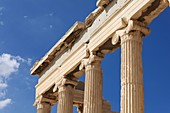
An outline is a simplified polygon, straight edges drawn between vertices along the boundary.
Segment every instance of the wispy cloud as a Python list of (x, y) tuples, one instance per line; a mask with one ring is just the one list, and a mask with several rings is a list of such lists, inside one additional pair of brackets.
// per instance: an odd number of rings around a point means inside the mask
[(18, 61), (22, 62), (23, 63), (28, 63), (26, 64), (31, 65), (32, 59), (30, 58), (25, 59), (19, 56), (12, 56), (12, 58), (17, 60)]
[(1, 11), (5, 8), (3, 6), (0, 6), (0, 11)]
[(53, 27), (53, 25), (50, 25), (50, 29), (54, 28)]
[(8, 85), (5, 83), (0, 83), (0, 90), (6, 89)]
[(1, 101), (0, 102), (0, 109), (2, 109), (6, 107), (7, 105), (11, 104), (12, 100), (10, 99), (6, 99)]
[(23, 25), (25, 25), (22, 27), (27, 27), (27, 30), (28, 28), (31, 32), (35, 32), (36, 31), (37, 33), (37, 29), (39, 29), (38, 32), (40, 32), (44, 33), (44, 31), (46, 31), (51, 30), (55, 28), (60, 28), (58, 27), (62, 24), (62, 20), (59, 18), (58, 17), (55, 13), (49, 13), (44, 15), (33, 17), (29, 16), (28, 18), (27, 15), (24, 19), (26, 20)]
[(52, 17), (54, 14), (53, 12), (48, 15)]
[(29, 16), (24, 16), (24, 19), (27, 19), (28, 17)]
[(0, 55), (0, 109), (3, 109), (4, 108), (11, 103), (12, 99), (5, 99), (6, 97), (6, 93), (8, 85), (8, 78), (9, 78), (16, 73), (19, 69), (21, 63), (27, 63), (25, 64), (30, 65), (32, 60), (30, 58), (26, 59), (23, 58), (19, 56), (14, 56), (10, 54), (2, 53), (4, 54)]
[(0, 26), (3, 26), (4, 24), (4, 22), (2, 21), (0, 21)]
[[(0, 16), (4, 15), (3, 14), (4, 7), (0, 6)], [(4, 23), (1, 19), (0, 22), (0, 26), (4, 26)]]

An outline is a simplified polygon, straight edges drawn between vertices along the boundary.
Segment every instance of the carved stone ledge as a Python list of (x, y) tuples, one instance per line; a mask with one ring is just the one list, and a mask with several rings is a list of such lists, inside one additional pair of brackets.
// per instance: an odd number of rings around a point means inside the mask
[(96, 4), (96, 6), (100, 7), (104, 7), (107, 6), (110, 2), (110, 0), (98, 0)]
[(101, 14), (104, 9), (105, 8), (99, 7), (96, 9), (86, 17), (85, 21), (86, 27), (90, 27), (98, 16)]
[(54, 60), (56, 54), (60, 54), (61, 51), (62, 53), (63, 49), (63, 48), (72, 46), (73, 42), (78, 38), (79, 38), (80, 35), (82, 31), (84, 31), (86, 28), (86, 26), (84, 22), (75, 22), (75, 23), (65, 34), (51, 49), (40, 61), (36, 61), (36, 62), (30, 70), (32, 75), (40, 74), (50, 63), (53, 59)]
[[(170, 4), (170, 0), (159, 0), (160, 1), (159, 5), (155, 8), (156, 9), (151, 12), (150, 13), (150, 14), (142, 18), (144, 18), (144, 21), (143, 22), (147, 24), (151, 23), (153, 20), (154, 19), (159, 15), (160, 15), (161, 12), (168, 7), (168, 4)], [(155, 1), (156, 3), (157, 1), (158, 0)], [(153, 4), (152, 3), (152, 5), (153, 5)]]

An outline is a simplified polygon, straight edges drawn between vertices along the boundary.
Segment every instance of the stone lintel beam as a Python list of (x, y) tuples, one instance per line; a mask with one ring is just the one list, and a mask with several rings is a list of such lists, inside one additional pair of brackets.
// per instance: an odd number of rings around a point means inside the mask
[(74, 94), (73, 101), (75, 106), (80, 105), (78, 104), (83, 104), (84, 96), (84, 91), (78, 90), (74, 90)]
[(151, 30), (148, 28), (145, 27), (147, 26), (143, 23), (135, 20), (129, 20), (127, 27), (124, 28), (115, 32), (112, 38), (112, 44), (115, 45), (120, 41), (120, 37), (122, 37), (122, 36), (134, 31), (140, 31), (144, 37), (145, 36), (146, 36), (150, 34)]

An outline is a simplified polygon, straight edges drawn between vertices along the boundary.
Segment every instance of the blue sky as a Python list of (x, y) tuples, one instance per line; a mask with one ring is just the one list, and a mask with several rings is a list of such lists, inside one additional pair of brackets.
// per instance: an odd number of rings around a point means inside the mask
[[(37, 83), (38, 77), (31, 76), (29, 70), (35, 61), (43, 56), (63, 35), (74, 23), (76, 21), (84, 21), (87, 15), (96, 8), (95, 4), (97, 0), (73, 0), (75, 1), (67, 0), (60, 1), (58, 0), (0, 0), (0, 113), (35, 113), (37, 109), (32, 106), (34, 99), (35, 91), (34, 87)], [(170, 27), (170, 8), (167, 8), (164, 12), (149, 25), (152, 31), (150, 35), (144, 39), (143, 48), (144, 83), (145, 87), (145, 113), (170, 113), (170, 81), (170, 36), (169, 34), (170, 30), (169, 25)], [(104, 80), (103, 97), (111, 102), (113, 111), (119, 111), (120, 89), (120, 49), (114, 53), (106, 55), (106, 56), (102, 63), (103, 70), (104, 76)], [(56, 106), (54, 106), (52, 112), (52, 113), (56, 113)]]

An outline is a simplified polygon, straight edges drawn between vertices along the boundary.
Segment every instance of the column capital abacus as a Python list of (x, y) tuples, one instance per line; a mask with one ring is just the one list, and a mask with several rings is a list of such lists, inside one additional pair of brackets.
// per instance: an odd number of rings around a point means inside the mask
[(79, 66), (79, 70), (81, 70), (85, 68), (86, 66), (91, 65), (97, 63), (99, 63), (103, 60), (104, 56), (103, 54), (96, 54), (96, 52), (91, 52), (88, 58), (84, 58), (81, 62), (81, 65)]
[(144, 23), (134, 20), (129, 20), (127, 27), (124, 28), (115, 32), (112, 38), (112, 43), (113, 45), (117, 44), (121, 39), (121, 43), (126, 42), (124, 41), (130, 40), (141, 41), (142, 39), (137, 36), (135, 37), (127, 36), (129, 37), (123, 37), (126, 35), (138, 35), (140, 33), (141, 36), (146, 36), (150, 34), (151, 30), (149, 28), (148, 29)]
[(68, 78), (62, 78), (64, 79), (60, 80), (60, 82), (55, 84), (54, 89), (53, 87), (53, 92), (56, 92), (58, 88), (58, 93), (62, 91), (64, 91), (70, 89), (71, 89), (79, 83), (75, 80), (72, 80)]
[(44, 105), (45, 106), (47, 104), (51, 106), (52, 106), (56, 103), (56, 99), (55, 98), (51, 99), (53, 98), (47, 98), (46, 96), (42, 95), (38, 97), (35, 101), (33, 105), (33, 106), (37, 106), (37, 108), (40, 104), (40, 106)]
[(37, 104), (37, 109), (50, 109), (51, 108), (51, 104), (46, 102), (42, 102)]

